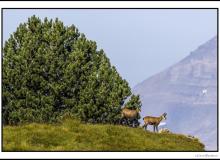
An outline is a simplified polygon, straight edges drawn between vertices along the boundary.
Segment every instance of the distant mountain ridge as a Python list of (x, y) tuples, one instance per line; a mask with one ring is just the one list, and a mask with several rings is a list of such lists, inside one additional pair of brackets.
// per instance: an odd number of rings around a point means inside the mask
[(133, 93), (140, 94), (142, 102), (142, 109), (141, 116), (152, 115), (159, 115), (164, 112), (168, 112), (167, 127), (174, 132), (194, 135), (199, 137), (206, 146), (206, 150), (217, 150), (217, 36), (216, 36), (200, 46), (179, 62), (165, 70), (145, 80), (137, 85), (133, 89)]

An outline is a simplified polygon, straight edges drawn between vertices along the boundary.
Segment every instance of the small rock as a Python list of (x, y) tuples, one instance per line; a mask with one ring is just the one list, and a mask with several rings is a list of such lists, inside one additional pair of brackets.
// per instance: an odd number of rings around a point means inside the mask
[(163, 128), (159, 130), (159, 133), (170, 133), (172, 132), (168, 130), (170, 129), (165, 128)]

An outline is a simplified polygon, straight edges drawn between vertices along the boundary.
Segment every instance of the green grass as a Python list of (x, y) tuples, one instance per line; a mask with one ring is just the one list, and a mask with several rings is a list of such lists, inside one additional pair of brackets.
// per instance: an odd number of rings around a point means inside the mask
[(141, 128), (131, 128), (117, 125), (85, 124), (77, 120), (71, 120), (69, 119), (60, 124), (31, 124), (16, 126), (7, 126), (3, 127), (3, 151), (204, 151), (204, 145), (200, 143), (198, 139), (190, 139), (183, 135), (173, 134), (162, 134), (145, 131)]

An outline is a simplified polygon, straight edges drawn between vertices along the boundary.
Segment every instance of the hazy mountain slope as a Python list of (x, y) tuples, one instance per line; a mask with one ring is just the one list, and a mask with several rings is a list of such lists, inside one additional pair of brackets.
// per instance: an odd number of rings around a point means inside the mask
[(133, 93), (140, 94), (143, 106), (141, 116), (152, 115), (158, 116), (164, 112), (168, 112), (167, 127), (174, 132), (190, 134), (197, 136), (205, 143), (207, 150), (217, 150), (217, 37), (215, 37), (204, 44), (200, 46), (188, 56), (178, 63), (159, 73), (147, 79), (133, 88)]

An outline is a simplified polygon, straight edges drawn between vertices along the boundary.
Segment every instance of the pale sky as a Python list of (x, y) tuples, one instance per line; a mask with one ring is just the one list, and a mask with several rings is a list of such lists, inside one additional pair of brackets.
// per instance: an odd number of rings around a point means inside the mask
[(188, 55), (200, 45), (213, 37), (217, 34), (217, 9), (64, 9), (46, 9), (42, 10), (36, 9), (3, 9), (3, 41), (7, 40), (10, 34), (14, 32), (20, 23), (26, 22), (29, 16), (35, 15), (43, 19), (44, 17), (53, 18), (53, 19), (57, 17), (67, 25), (73, 24), (78, 28), (80, 32), (85, 34), (88, 39), (96, 41), (99, 49), (102, 48), (110, 59), (112, 65), (116, 66), (117, 69), (121, 76), (128, 81), (131, 87), (133, 87), (138, 83), (176, 63)]

